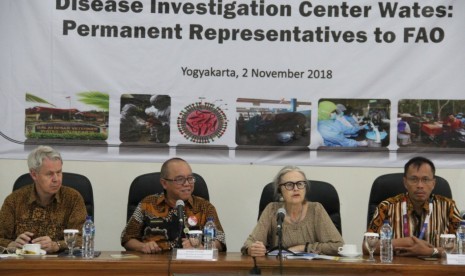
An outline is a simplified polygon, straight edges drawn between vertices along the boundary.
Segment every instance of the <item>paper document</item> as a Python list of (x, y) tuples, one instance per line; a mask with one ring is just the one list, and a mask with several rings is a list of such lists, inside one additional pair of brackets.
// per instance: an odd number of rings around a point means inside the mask
[(313, 253), (298, 253), (294, 255), (287, 255), (286, 258), (289, 259), (304, 259), (309, 260), (316, 259), (335, 260), (339, 260), (339, 257), (335, 256), (322, 255)]

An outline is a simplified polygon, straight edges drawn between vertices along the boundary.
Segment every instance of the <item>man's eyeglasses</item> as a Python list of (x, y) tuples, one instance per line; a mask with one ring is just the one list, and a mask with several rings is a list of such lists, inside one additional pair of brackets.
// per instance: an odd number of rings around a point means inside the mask
[(417, 184), (421, 182), (426, 184), (430, 184), (433, 180), (434, 182), (434, 178), (422, 177), (424, 178), (412, 177), (408, 177), (407, 179), (410, 183)]
[(194, 176), (182, 177), (184, 176), (179, 176), (172, 179), (164, 178), (164, 180), (169, 181), (170, 181), (179, 185), (181, 185), (185, 184), (186, 180), (189, 184), (194, 184), (195, 182), (195, 178)]
[(300, 189), (304, 189), (307, 183), (306, 181), (298, 181), (296, 182), (287, 182), (280, 184), (279, 183), (279, 188), (280, 187), (284, 186), (286, 190), (293, 190), (295, 186), (300, 190)]

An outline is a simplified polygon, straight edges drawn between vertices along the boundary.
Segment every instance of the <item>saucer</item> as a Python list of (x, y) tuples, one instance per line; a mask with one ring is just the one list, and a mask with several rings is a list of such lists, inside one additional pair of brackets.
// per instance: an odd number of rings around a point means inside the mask
[(357, 257), (361, 255), (362, 254), (361, 252), (357, 252), (345, 253), (341, 251), (340, 253), (339, 251), (339, 255), (343, 256), (344, 257)]
[(40, 258), (45, 255), (46, 255), (46, 251), (41, 249), (40, 254), (24, 254), (21, 249), (17, 249), (16, 253), (19, 257), (20, 256), (27, 258)]

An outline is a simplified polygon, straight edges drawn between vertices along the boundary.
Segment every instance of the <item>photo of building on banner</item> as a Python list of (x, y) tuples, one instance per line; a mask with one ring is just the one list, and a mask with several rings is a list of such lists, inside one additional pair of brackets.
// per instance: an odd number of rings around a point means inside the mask
[(54, 97), (52, 101), (30, 93), (26, 93), (25, 124), (25, 128), (26, 144), (42, 144), (46, 143), (53, 144), (88, 144), (100, 145), (104, 144), (108, 137), (109, 103), (109, 94), (96, 91), (87, 91), (73, 94), (72, 96)]

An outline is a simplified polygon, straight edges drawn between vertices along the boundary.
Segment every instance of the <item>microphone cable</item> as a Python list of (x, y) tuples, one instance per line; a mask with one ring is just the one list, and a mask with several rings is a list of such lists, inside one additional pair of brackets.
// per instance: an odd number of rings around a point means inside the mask
[(261, 275), (261, 270), (258, 266), (257, 264), (256, 257), (252, 257), (254, 262), (254, 267), (251, 269), (249, 273), (252, 275)]
[(170, 252), (168, 261), (167, 274), (169, 276), (173, 275), (171, 273), (171, 264), (173, 256), (173, 251), (176, 249), (173, 247)]

